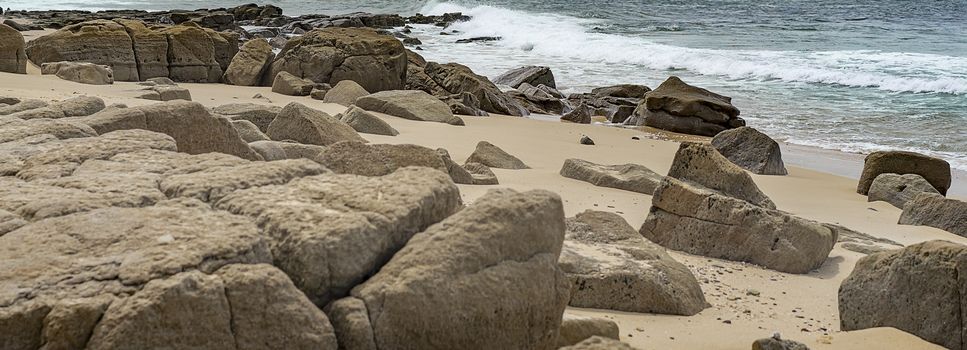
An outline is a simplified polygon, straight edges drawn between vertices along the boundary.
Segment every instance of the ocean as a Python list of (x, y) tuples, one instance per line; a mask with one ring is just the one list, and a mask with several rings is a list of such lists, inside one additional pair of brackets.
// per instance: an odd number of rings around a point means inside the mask
[[(743, 0), (625, 1), (580, 0), (402, 1), (352, 1), (280, 0), (261, 2), (282, 7), (287, 15), (315, 13), (338, 14), (356, 11), (400, 14), (462, 12), (474, 18), (445, 29), (453, 35), (440, 35), (441, 27), (415, 26), (414, 33), (423, 42), (421, 54), (432, 61), (461, 63), (490, 78), (520, 65), (550, 65), (563, 92), (584, 92), (594, 87), (622, 83), (637, 83), (657, 87), (668, 75), (677, 75), (687, 82), (731, 97), (748, 124), (788, 143), (862, 154), (878, 150), (908, 150), (945, 158), (957, 169), (967, 169), (967, 0), (938, 1), (802, 0), (770, 1)], [(253, 1), (75, 0), (0, 0), (0, 6), (16, 9), (109, 9), (130, 8), (150, 10), (191, 9), (203, 7), (234, 6)], [(501, 41), (455, 44), (457, 39), (482, 36), (499, 36)]]

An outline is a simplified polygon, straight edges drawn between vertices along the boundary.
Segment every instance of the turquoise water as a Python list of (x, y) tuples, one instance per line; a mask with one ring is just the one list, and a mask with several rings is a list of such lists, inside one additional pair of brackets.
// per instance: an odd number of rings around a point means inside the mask
[[(586, 91), (593, 87), (618, 83), (641, 83), (654, 87), (672, 73), (690, 82), (733, 97), (749, 124), (785, 142), (860, 153), (886, 149), (904, 149), (947, 158), (956, 169), (967, 170), (967, 15), (967, 1), (871, 1), (859, 0), (775, 1), (698, 1), (503, 0), (481, 1), (348, 1), (281, 0), (264, 2), (283, 7), (289, 15), (316, 13), (336, 14), (357, 11), (410, 14), (462, 11), (474, 19), (447, 29), (459, 31), (452, 36), (439, 35), (440, 28), (418, 25), (414, 33), (424, 42), (422, 54), (431, 60), (460, 62), (489, 77), (525, 63), (552, 66), (559, 85), (567, 92)], [(5, 8), (133, 8), (153, 10), (239, 5), (247, 1), (112, 1), (54, 0), (50, 1), (0, 0)], [(501, 36), (502, 41), (470, 44), (453, 44), (457, 39), (476, 36)]]

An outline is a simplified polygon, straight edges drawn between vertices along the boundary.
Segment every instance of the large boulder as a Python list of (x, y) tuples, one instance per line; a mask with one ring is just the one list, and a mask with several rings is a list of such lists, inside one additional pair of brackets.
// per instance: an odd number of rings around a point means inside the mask
[(877, 176), (871, 184), (868, 194), (868, 202), (881, 201), (885, 201), (898, 208), (903, 209), (906, 203), (912, 200), (920, 193), (927, 193), (940, 194), (934, 187), (921, 176), (916, 174), (906, 174), (902, 175), (890, 173), (885, 173)]
[(963, 314), (967, 285), (964, 281), (967, 265), (967, 246), (945, 241), (928, 241), (900, 249), (872, 254), (860, 259), (847, 279), (843, 281), (839, 289), (839, 315), (842, 330), (846, 331), (878, 327), (894, 327), (949, 349), (966, 349), (967, 345), (964, 340), (967, 335), (967, 325), (964, 321)]
[(139, 81), (140, 77), (132, 40), (123, 25), (107, 20), (95, 20), (67, 26), (53, 33), (35, 39), (27, 43), (26, 54), (34, 64), (40, 66), (45, 63), (67, 61), (87, 62), (111, 67), (116, 81)]
[(345, 123), (323, 112), (308, 107), (296, 102), (292, 102), (285, 106), (267, 128), (266, 134), (272, 139), (278, 141), (290, 140), (305, 144), (320, 145), (329, 145), (341, 141), (350, 141), (367, 142), (351, 127)]
[(407, 89), (416, 89), (425, 91), (439, 98), (452, 98), (466, 93), (473, 98), (474, 102), (472, 107), (487, 112), (508, 115), (519, 116), (527, 114), (526, 110), (510, 96), (504, 93), (486, 77), (476, 74), (468, 67), (455, 63), (440, 64), (433, 62), (428, 62), (423, 65), (415, 64), (411, 62), (408, 70)]
[(277, 56), (269, 73), (274, 78), (280, 71), (286, 71), (298, 77), (318, 83), (328, 83), (333, 85), (343, 80), (353, 80), (370, 92), (403, 89), (406, 78), (406, 55), (402, 43), (393, 37), (369, 28), (326, 28), (311, 31), (300, 37), (291, 39)]
[(490, 167), (506, 169), (529, 169), (529, 167), (519, 159), (487, 141), (480, 141), (477, 145), (475, 151), (467, 158), (466, 163), (478, 163)]
[(566, 159), (560, 172), (561, 176), (591, 183), (596, 186), (615, 188), (651, 195), (661, 181), (663, 177), (644, 166), (635, 164), (607, 165), (597, 164), (579, 159)]
[(26, 69), (27, 57), (25, 51), (25, 42), (23, 37), (19, 31), (4, 24), (0, 24), (0, 72), (26, 74)]
[(750, 175), (731, 162), (711, 146), (707, 144), (683, 142), (676, 154), (668, 174), (669, 177), (692, 182), (732, 197), (747, 201), (755, 205), (770, 209), (776, 209), (775, 205), (756, 185)]
[(159, 101), (174, 101), (179, 100), (190, 101), (192, 100), (190, 92), (187, 88), (171, 85), (156, 85), (158, 86), (153, 86), (143, 89), (144, 92), (138, 98)]
[(296, 159), (265, 162), (253, 162), (235, 165), (213, 166), (203, 170), (184, 174), (173, 174), (163, 179), (158, 186), (169, 198), (182, 197), (189, 197), (213, 203), (236, 191), (254, 187), (284, 184), (294, 179), (314, 175), (329, 173), (327, 169), (315, 162), (305, 159)]
[(731, 98), (713, 93), (708, 90), (686, 84), (679, 77), (671, 76), (656, 89), (647, 93), (643, 102), (636, 110), (637, 124), (675, 132), (706, 136), (713, 136), (725, 130), (746, 125), (744, 121), (738, 117), (740, 111), (731, 104)]
[(868, 194), (871, 185), (878, 175), (885, 173), (904, 174), (918, 174), (928, 181), (941, 194), (945, 195), (951, 184), (951, 172), (949, 163), (941, 159), (912, 152), (900, 151), (880, 151), (869, 154), (865, 159), (864, 166), (857, 188), (857, 192), (864, 195)]
[(356, 106), (352, 106), (344, 113), (340, 119), (358, 132), (363, 133), (391, 136), (396, 136), (400, 133), (387, 123), (378, 117)]
[(292, 96), (308, 96), (316, 84), (311, 81), (297, 77), (285, 71), (277, 73), (272, 85), (272, 92)]
[(949, 198), (945, 198), (940, 195), (928, 192), (919, 194), (905, 204), (898, 223), (904, 225), (917, 225), (928, 226), (938, 228), (958, 235), (967, 237), (967, 202)]
[(231, 123), (238, 133), (241, 139), (248, 143), (260, 141), (266, 141), (271, 139), (266, 135), (253, 123), (247, 120), (232, 120)]
[(260, 84), (263, 79), (264, 74), (268, 71), (275, 57), (272, 46), (266, 40), (258, 39), (254, 39), (246, 42), (232, 60), (225, 71), (224, 76), (224, 81), (229, 84), (243, 86), (256, 86)]
[(64, 61), (60, 62), (52, 62), (41, 64), (41, 73), (45, 75), (55, 75), (60, 78), (66, 80), (84, 84), (97, 85), (104, 85), (113, 84), (114, 80), (114, 74), (112, 70), (109, 66), (83, 62), (71, 62)]
[(524, 82), (516, 90), (512, 90), (505, 92), (511, 97), (531, 113), (550, 115), (561, 115), (572, 108), (563, 100), (563, 96), (555, 89), (546, 86), (542, 84), (536, 87)]
[(218, 106), (214, 108), (213, 113), (226, 116), (233, 120), (246, 120), (251, 122), (257, 126), (262, 132), (266, 132), (271, 123), (281, 111), (282, 107), (267, 105), (263, 105), (251, 103), (235, 103)]
[(146, 81), (155, 78), (166, 78), (169, 76), (168, 61), (167, 57), (169, 45), (167, 36), (159, 32), (149, 28), (142, 22), (137, 20), (119, 19), (113, 20), (124, 27), (132, 42), (134, 56), (139, 80)]
[(788, 173), (782, 160), (779, 144), (767, 135), (751, 127), (740, 127), (721, 132), (714, 137), (711, 142), (712, 146), (733, 163), (756, 174), (765, 175), (784, 175)]
[(344, 80), (337, 83), (330, 89), (326, 92), (323, 98), (323, 102), (328, 103), (334, 103), (346, 106), (353, 106), (358, 98), (371, 94), (369, 92), (356, 82), (351, 80)]
[(169, 68), (169, 77), (176, 82), (216, 83), (221, 81), (223, 71), (216, 57), (216, 48), (211, 36), (203, 29), (195, 25), (178, 25), (163, 28), (158, 31), (167, 37), (169, 43), (167, 57)]
[(423, 91), (415, 90), (402, 90), (398, 91), (385, 91), (361, 97), (355, 100), (355, 105), (366, 110), (387, 114), (411, 120), (439, 122), (454, 125), (463, 125), (463, 121), (452, 114), (448, 105)]
[(617, 214), (597, 211), (586, 211), (566, 220), (567, 230), (565, 245), (559, 264), (572, 282), (569, 306), (633, 312), (685, 315), (694, 315), (709, 306), (705, 299), (698, 281), (686, 266), (676, 261), (661, 247), (647, 240)]
[(359, 344), (368, 340), (385, 349), (408, 347), (422, 349), (555, 349), (563, 312), (567, 301), (568, 281), (557, 265), (564, 237), (564, 215), (560, 197), (547, 191), (516, 192), (511, 190), (493, 190), (471, 206), (418, 234), (371, 278), (354, 288), (348, 300), (339, 301), (330, 309), (343, 315), (351, 313), (339, 309), (355, 305), (353, 318), (333, 318), (334, 328), (353, 331), (336, 334), (341, 344)]
[(262, 159), (241, 138), (238, 133), (227, 118), (213, 115), (200, 103), (181, 101), (168, 102), (131, 108), (144, 113), (145, 129), (170, 135), (178, 143), (178, 151), (193, 154), (199, 154), (211, 152), (218, 152), (237, 156), (245, 159), (254, 160)]
[(321, 152), (315, 160), (336, 173), (370, 176), (380, 176), (390, 174), (398, 169), (410, 166), (416, 166), (432, 168), (449, 175), (449, 170), (440, 154), (435, 150), (421, 146), (409, 144), (398, 145), (390, 144), (375, 144), (371, 145), (360, 142), (340, 142), (331, 145)]
[(378, 271), (414, 234), (451, 215), (462, 207), (459, 191), (447, 175), (436, 170), (421, 168), (404, 168), (383, 177), (369, 177), (354, 175), (319, 175), (300, 178), (281, 185), (264, 186), (235, 191), (219, 200), (214, 207), (252, 218), (260, 223), (264, 235), (271, 238), (274, 264), (287, 273), (293, 281), (316, 305), (323, 306), (334, 300), (347, 295), (351, 288), (361, 283)]
[(670, 176), (665, 178), (655, 191), (650, 212), (640, 231), (644, 237), (667, 248), (684, 251), (692, 254), (752, 263), (774, 270), (790, 273), (806, 273), (821, 266), (825, 261), (837, 240), (839, 230), (836, 226), (824, 224), (804, 219), (776, 210), (755, 205), (751, 203), (693, 183), (679, 180)]
[(507, 85), (514, 88), (518, 88), (522, 84), (526, 83), (535, 86), (542, 84), (552, 88), (556, 88), (554, 76), (550, 68), (545, 66), (525, 66), (510, 70), (496, 77), (493, 81), (497, 84)]

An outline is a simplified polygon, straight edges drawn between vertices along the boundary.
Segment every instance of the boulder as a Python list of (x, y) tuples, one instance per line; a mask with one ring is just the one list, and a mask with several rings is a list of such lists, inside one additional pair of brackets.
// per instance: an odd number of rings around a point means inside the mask
[(308, 107), (296, 102), (292, 102), (285, 106), (267, 128), (266, 134), (272, 139), (277, 141), (292, 140), (300, 143), (326, 146), (341, 141), (350, 141), (367, 142), (353, 128), (339, 120), (323, 112)]
[(514, 88), (518, 88), (521, 84), (526, 83), (535, 86), (542, 84), (552, 88), (556, 88), (556, 84), (554, 79), (554, 75), (549, 67), (541, 66), (525, 66), (510, 70), (498, 76), (494, 81), (497, 84), (507, 85)]
[(496, 146), (486, 141), (480, 141), (477, 145), (475, 150), (464, 163), (478, 163), (490, 167), (506, 169), (531, 169), (519, 159)]
[(168, 79), (169, 74), (168, 61), (168, 51), (169, 45), (167, 36), (154, 30), (150, 29), (141, 21), (116, 18), (114, 21), (124, 27), (128, 35), (131, 39), (135, 62), (138, 73), (138, 80), (151, 81), (155, 78), (161, 78)]
[[(468, 67), (456, 63), (440, 64), (433, 62), (428, 62), (422, 65), (411, 62), (408, 69), (407, 78), (407, 88), (425, 91), (438, 98), (447, 98), (453, 96), (459, 96), (466, 93), (473, 97), (475, 106), (471, 106), (484, 112), (495, 113), (505, 115), (521, 116), (527, 114), (526, 110), (510, 96), (504, 93), (486, 77), (476, 74)], [(473, 113), (474, 116), (480, 113)]]
[(591, 183), (596, 186), (607, 187), (642, 193), (651, 195), (664, 177), (643, 166), (635, 164), (609, 165), (601, 165), (578, 159), (566, 159), (560, 172), (561, 176)]
[(229, 84), (243, 86), (256, 86), (260, 84), (263, 79), (264, 74), (268, 71), (275, 57), (272, 47), (265, 40), (259, 39), (254, 39), (246, 42), (232, 60), (225, 71), (224, 77), (224, 81)]
[(562, 347), (558, 350), (637, 350), (637, 348), (632, 347), (629, 345), (618, 340), (606, 337), (598, 336), (594, 336), (572, 346)]
[[(567, 98), (567, 103), (571, 106), (586, 105), (591, 109), (590, 113), (606, 117), (611, 123), (628, 123), (627, 119), (631, 116), (638, 105), (643, 101), (643, 97), (619, 97), (589, 93), (570, 94)], [(629, 125), (635, 125), (633, 122)]]
[(213, 113), (226, 116), (233, 120), (246, 120), (251, 122), (257, 126), (262, 132), (266, 132), (271, 123), (281, 111), (282, 107), (267, 105), (263, 105), (251, 103), (236, 103), (218, 106), (214, 108)]
[(330, 173), (327, 169), (315, 162), (303, 159), (263, 162), (253, 162), (236, 165), (220, 166), (211, 167), (200, 171), (184, 174), (175, 174), (167, 177), (161, 181), (159, 187), (169, 198), (182, 197), (190, 197), (206, 202), (213, 203), (236, 191), (254, 187), (285, 184), (294, 179), (309, 176)]
[(328, 103), (334, 103), (346, 106), (353, 106), (358, 98), (371, 94), (369, 92), (356, 82), (351, 80), (344, 80), (339, 82), (324, 94), (323, 102)]
[(643, 85), (629, 84), (620, 84), (611, 86), (596, 88), (592, 89), (591, 93), (600, 96), (606, 96), (622, 98), (633, 98), (640, 99), (644, 98), (645, 94), (652, 90), (648, 87)]
[(45, 75), (55, 75), (62, 79), (84, 84), (99, 85), (106, 85), (113, 84), (114, 80), (114, 74), (112, 70), (109, 66), (83, 62), (69, 62), (64, 61), (60, 62), (52, 62), (41, 64), (41, 73)]
[(575, 108), (571, 111), (565, 114), (561, 117), (561, 121), (565, 121), (574, 123), (585, 124), (591, 124), (591, 115), (589, 109), (586, 105), (582, 104)]
[(17, 119), (3, 125), (0, 129), (0, 143), (16, 141), (33, 136), (50, 135), (51, 138), (58, 139), (80, 138), (84, 137), (97, 136), (97, 132), (89, 126), (78, 123), (74, 123), (66, 121), (44, 119), (22, 120)]
[(751, 127), (740, 127), (718, 133), (711, 141), (713, 147), (733, 163), (756, 174), (765, 175), (787, 175), (787, 171), (782, 160), (779, 144), (767, 135)]
[(89, 159), (106, 159), (121, 153), (152, 149), (175, 151), (176, 147), (175, 141), (170, 136), (146, 130), (120, 130), (104, 134), (97, 137), (81, 137), (58, 140), (50, 140), (34, 145), (35, 150), (24, 152), (18, 155), (24, 160), (17, 173), (18, 178), (30, 181), (41, 179), (54, 179), (71, 175), (80, 164)]
[(190, 92), (188, 89), (179, 86), (163, 85), (157, 85), (159, 86), (154, 86), (143, 89), (144, 93), (138, 98), (160, 101), (174, 101), (179, 100), (190, 101), (192, 100)]
[(23, 37), (18, 30), (4, 24), (0, 24), (0, 72), (26, 74), (26, 69), (27, 57), (25, 51), (25, 42)]
[(471, 174), (474, 185), (495, 185), (499, 184), (497, 177), (489, 167), (480, 163), (472, 162), (468, 162), (463, 165), (464, 169)]
[(286, 71), (298, 77), (316, 82), (333, 84), (345, 80), (352, 80), (358, 83), (367, 91), (373, 92), (402, 89), (406, 74), (406, 55), (402, 43), (390, 35), (384, 35), (372, 28), (326, 28), (313, 30), (300, 37), (290, 39), (272, 64), (270, 73), (273, 78), (281, 71)]
[(453, 161), (448, 151), (442, 147), (435, 150), (442, 159), (447, 171), (454, 183), (461, 184), (474, 184), (474, 179), (471, 173)]
[(238, 133), (227, 118), (213, 115), (203, 106), (199, 103), (183, 101), (173, 101), (169, 102), (131, 108), (142, 112), (146, 121), (145, 129), (170, 135), (178, 143), (178, 151), (193, 154), (216, 152), (237, 156), (244, 159), (255, 160), (262, 159), (241, 138)]
[(906, 174), (918, 174), (928, 181), (941, 194), (945, 195), (951, 184), (951, 172), (949, 163), (941, 159), (912, 152), (900, 151), (880, 151), (869, 154), (865, 159), (864, 166), (857, 189), (859, 194), (867, 195), (871, 185), (875, 178), (883, 173)]
[(917, 225), (935, 227), (958, 235), (967, 237), (967, 202), (946, 198), (940, 195), (928, 192), (918, 194), (911, 200), (905, 204), (898, 223), (902, 225)]
[(580, 144), (585, 145), (595, 145), (594, 141), (589, 137), (585, 135), (579, 140), (579, 142)]
[(264, 235), (272, 239), (272, 253), (274, 264), (287, 273), (298, 287), (317, 305), (322, 306), (349, 293), (350, 289), (364, 281), (375, 273), (416, 233), (458, 211), (463, 206), (458, 190), (447, 175), (436, 170), (421, 168), (404, 168), (383, 177), (369, 177), (354, 175), (319, 175), (299, 178), (282, 185), (263, 186), (236, 191), (224, 197), (215, 204), (216, 208), (252, 218), (260, 224)]
[(739, 110), (731, 104), (731, 98), (713, 93), (708, 90), (686, 84), (679, 77), (671, 76), (656, 89), (647, 93), (643, 103), (639, 104), (635, 112), (637, 119), (637, 125), (644, 125), (674, 132), (706, 136), (713, 136), (725, 130), (746, 125), (739, 116)]
[(231, 120), (232, 125), (238, 133), (240, 138), (247, 143), (270, 140), (270, 138), (266, 135), (253, 123), (247, 120)]
[(553, 89), (542, 84), (536, 87), (527, 83), (523, 83), (515, 90), (507, 91), (508, 95), (518, 102), (531, 113), (551, 115), (560, 115), (572, 109), (562, 99), (560, 92)]
[(698, 313), (709, 306), (705, 299), (698, 281), (686, 266), (676, 261), (661, 247), (647, 240), (617, 214), (598, 211), (586, 211), (566, 220), (567, 231), (565, 244), (559, 263), (561, 268), (572, 282), (569, 306), (644, 313), (674, 314), (690, 316)]
[(871, 254), (860, 259), (847, 279), (842, 282), (838, 295), (839, 315), (842, 330), (847, 331), (878, 327), (893, 327), (949, 349), (965, 349), (964, 337), (967, 332), (967, 325), (963, 320), (965, 287), (963, 267), (967, 267), (967, 246), (945, 241), (928, 241), (900, 249)]
[(898, 208), (903, 209), (906, 203), (912, 200), (920, 193), (927, 193), (940, 194), (934, 187), (921, 176), (916, 174), (908, 174), (902, 175), (890, 173), (884, 173), (877, 176), (871, 184), (868, 194), (868, 202), (881, 201), (885, 201)]
[(690, 142), (682, 142), (676, 154), (668, 174), (670, 177), (695, 183), (713, 190), (721, 192), (725, 195), (747, 201), (755, 205), (770, 209), (776, 209), (775, 205), (756, 185), (750, 175), (727, 159), (710, 145)]
[(308, 80), (299, 78), (285, 71), (282, 71), (277, 74), (272, 85), (272, 92), (292, 96), (307, 96), (312, 90), (314, 86), (313, 82)]
[[(205, 27), (204, 30), (211, 40), (213, 47), (215, 60), (218, 64), (222, 72), (226, 70), (239, 51), (239, 44), (240, 34), (238, 33), (227, 31), (216, 31)], [(217, 80), (213, 82), (218, 82), (221, 80)]]
[(47, 101), (36, 99), (26, 99), (10, 105), (8, 106), (0, 106), (0, 116), (13, 114), (28, 110), (46, 107), (49, 105)]
[(158, 189), (159, 176), (154, 174), (138, 173), (112, 174), (100, 173), (88, 173), (88, 174), (51, 179), (39, 179), (32, 181), (24, 181), (14, 177), (0, 177), (0, 192), (6, 200), (0, 206), (5, 211), (15, 214), (20, 218), (29, 222), (110, 207), (137, 207), (150, 206), (167, 198)]
[(356, 100), (355, 105), (366, 110), (387, 114), (407, 119), (419, 121), (428, 121), (444, 123), (455, 125), (463, 125), (463, 121), (452, 114), (448, 105), (423, 91), (413, 90), (403, 90), (399, 91), (385, 91), (361, 97)]
[(561, 324), (557, 346), (558, 348), (573, 345), (594, 336), (599, 336), (616, 340), (619, 340), (619, 329), (616, 322), (606, 318), (578, 316), (565, 312)]
[(358, 132), (363, 133), (392, 136), (396, 136), (400, 133), (387, 123), (378, 117), (356, 106), (352, 106), (342, 116), (341, 120)]
[(389, 174), (401, 168), (412, 166), (426, 167), (435, 169), (449, 175), (450, 171), (440, 154), (435, 150), (416, 145), (408, 144), (397, 145), (391, 144), (376, 144), (370, 145), (360, 142), (338, 142), (324, 149), (314, 160), (325, 166), (336, 173), (345, 174), (352, 174), (368, 176), (380, 176)]
[[(350, 319), (333, 319), (336, 329), (353, 329), (357, 331), (338, 334), (340, 342), (361, 343), (367, 340), (358, 337), (371, 334), (375, 344), (400, 344), (419, 349), (555, 349), (567, 296), (567, 280), (556, 264), (563, 242), (563, 208), (559, 196), (546, 191), (516, 192), (512, 190), (492, 190), (469, 207), (416, 235), (373, 276), (353, 289), (348, 301), (339, 301), (332, 309), (342, 314), (349, 312), (338, 310), (343, 305), (355, 306), (357, 317)], [(356, 322), (343, 324), (347, 320)]]
[(45, 63), (68, 61), (73, 62), (87, 62), (95, 64), (109, 66), (112, 70), (116, 81), (139, 81), (140, 77), (132, 40), (123, 25), (107, 20), (94, 20), (66, 26), (55, 32), (30, 41), (26, 47), (26, 54), (34, 64), (41, 66)]
[(781, 339), (777, 332), (773, 337), (760, 339), (756, 340), (752, 345), (752, 350), (810, 350), (807, 346), (801, 343), (791, 340), (785, 339)]
[(94, 114), (106, 108), (104, 101), (99, 98), (91, 96), (79, 96), (61, 101), (52, 103), (46, 107), (32, 109), (12, 114), (10, 116), (25, 120), (42, 118), (55, 119), (86, 116)]
[(169, 44), (167, 55), (169, 66), (169, 77), (177, 82), (214, 83), (220, 82), (224, 72), (216, 58), (216, 48), (211, 36), (203, 29), (195, 25), (177, 25), (163, 28), (159, 32), (166, 35)]
[(821, 266), (825, 261), (837, 240), (839, 230), (834, 226), (803, 219), (780, 211), (755, 205), (747, 201), (729, 196), (711, 189), (677, 179), (670, 176), (665, 178), (655, 191), (650, 212), (639, 232), (646, 238), (665, 247), (698, 255), (752, 263), (781, 272), (794, 273), (807, 273)]

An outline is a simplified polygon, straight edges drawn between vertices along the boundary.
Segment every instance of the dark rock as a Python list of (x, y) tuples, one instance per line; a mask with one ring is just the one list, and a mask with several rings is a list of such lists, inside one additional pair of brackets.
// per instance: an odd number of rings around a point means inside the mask
[(731, 104), (731, 98), (713, 93), (707, 90), (686, 84), (677, 77), (669, 78), (656, 89), (646, 94), (644, 102), (637, 107), (636, 114), (636, 125), (644, 125), (674, 132), (707, 136), (713, 136), (724, 130), (737, 127), (740, 123), (736, 121), (740, 111)]
[(781, 151), (778, 143), (768, 136), (751, 127), (741, 127), (736, 129), (726, 130), (716, 135), (711, 142), (712, 146), (733, 163), (756, 174), (765, 175), (786, 175), (787, 171), (781, 157)]
[(502, 74), (493, 80), (497, 84), (501, 84), (510, 86), (517, 89), (522, 83), (527, 83), (533, 86), (544, 85), (556, 89), (556, 85), (553, 74), (549, 67), (541, 66), (523, 66), (525, 67), (516, 68)]
[(592, 145), (596, 144), (594, 142), (590, 137), (586, 136), (582, 136), (581, 140), (580, 138), (580, 143), (584, 145)]

